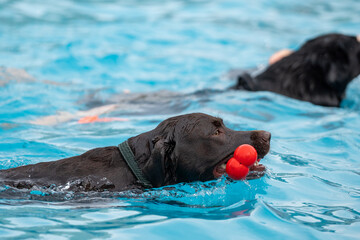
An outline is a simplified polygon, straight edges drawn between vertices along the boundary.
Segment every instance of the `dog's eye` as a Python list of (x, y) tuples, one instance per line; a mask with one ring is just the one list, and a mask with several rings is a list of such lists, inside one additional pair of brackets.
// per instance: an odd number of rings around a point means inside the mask
[(220, 130), (218, 128), (214, 133), (214, 135), (220, 135)]

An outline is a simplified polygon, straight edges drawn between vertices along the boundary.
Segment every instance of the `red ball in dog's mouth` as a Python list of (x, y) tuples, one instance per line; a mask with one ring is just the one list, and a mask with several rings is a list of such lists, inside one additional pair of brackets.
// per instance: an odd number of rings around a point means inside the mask
[(226, 173), (227, 173), (229, 177), (235, 180), (244, 180), (245, 178), (250, 179), (261, 177), (264, 173), (266, 167), (261, 164), (259, 164), (260, 158), (258, 158), (258, 154), (254, 147), (248, 144), (243, 144), (238, 147), (234, 152), (234, 154), (228, 157), (223, 161), (221, 162), (214, 168), (213, 173), (215, 178), (219, 178)]

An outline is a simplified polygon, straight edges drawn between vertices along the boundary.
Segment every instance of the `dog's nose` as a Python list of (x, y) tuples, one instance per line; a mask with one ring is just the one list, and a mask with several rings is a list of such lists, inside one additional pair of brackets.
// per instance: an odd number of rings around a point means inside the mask
[(267, 131), (257, 130), (259, 131), (253, 131), (253, 133), (251, 137), (252, 140), (258, 142), (260, 141), (265, 143), (269, 143), (271, 138), (271, 133)]
[(262, 131), (260, 135), (262, 139), (266, 142), (270, 142), (271, 138), (271, 133), (266, 131)]
[(259, 130), (257, 131), (252, 131), (251, 140), (252, 141), (251, 145), (257, 150), (258, 154), (258, 155), (261, 158), (267, 154), (270, 148), (270, 145), (271, 133), (266, 131)]

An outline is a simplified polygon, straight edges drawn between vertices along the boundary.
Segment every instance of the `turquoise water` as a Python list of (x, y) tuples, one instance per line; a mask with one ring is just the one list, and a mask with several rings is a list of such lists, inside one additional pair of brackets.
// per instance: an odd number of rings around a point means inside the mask
[(76, 119), (50, 126), (34, 125), (31, 121), (61, 112), (75, 113), (87, 109), (86, 101), (93, 98), (105, 101), (124, 91), (153, 93), (165, 89), (180, 93), (189, 93), (207, 88), (224, 89), (234, 83), (225, 76), (229, 69), (263, 67), (272, 53), (282, 48), (296, 48), (307, 39), (319, 34), (333, 31), (357, 35), (360, 30), (360, 4), (358, 0), (327, 1), (125, 1), (59, 1), (46, 4), (42, 1), (0, 1), (0, 169), (58, 159), (75, 155), (96, 147), (115, 145), (130, 137), (152, 129), (161, 121), (171, 116), (191, 112), (203, 112), (223, 118), (227, 126), (236, 130), (263, 129), (272, 132), (272, 143), (270, 152), (262, 161), (269, 169), (263, 178), (246, 182), (230, 182), (224, 179), (206, 183), (179, 184), (173, 188), (158, 189), (141, 194), (132, 192), (79, 194), (58, 190), (33, 189), (29, 191), (0, 187), (0, 238), (65, 239), (188, 239), (357, 239), (360, 234), (360, 77), (350, 84), (342, 108), (325, 108), (266, 92), (215, 92), (209, 95), (189, 95), (168, 100), (161, 104), (124, 103), (121, 109), (100, 116), (128, 118), (125, 122), (78, 124)]

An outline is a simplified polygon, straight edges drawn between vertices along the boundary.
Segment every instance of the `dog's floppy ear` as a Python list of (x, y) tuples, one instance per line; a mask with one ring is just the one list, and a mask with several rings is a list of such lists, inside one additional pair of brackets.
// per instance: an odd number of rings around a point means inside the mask
[(332, 87), (334, 89), (340, 91), (338, 92), (343, 92), (345, 89), (347, 85), (351, 80), (351, 78), (349, 75), (348, 66), (344, 66), (340, 65), (343, 63), (339, 63), (338, 62), (339, 66), (336, 65), (336, 63), (331, 63), (327, 73), (326, 76), (326, 80), (328, 85)]
[(328, 55), (318, 60), (326, 67), (322, 69), (327, 70), (326, 79), (327, 84), (337, 91), (341, 93), (345, 90), (348, 83), (355, 77), (360, 73), (356, 69), (358, 68), (358, 64), (356, 64), (356, 59), (355, 55), (356, 47), (353, 46), (353, 41), (340, 41), (330, 50), (328, 50)]
[[(339, 50), (339, 56), (336, 57), (336, 61), (333, 61), (330, 66), (326, 79), (327, 83), (335, 89), (342, 92), (346, 89), (348, 83), (352, 81), (353, 78), (357, 77), (360, 73), (360, 47), (356, 48), (354, 47), (349, 50), (345, 49), (341, 49), (342, 51)], [(351, 51), (355, 52), (355, 53), (346, 53), (346, 51)], [(357, 54), (356, 50), (358, 50)]]
[(175, 178), (175, 174), (176, 166), (175, 159), (172, 158), (172, 154), (174, 147), (175, 143), (169, 139), (165, 139), (161, 137), (155, 137), (152, 141), (154, 145), (153, 149), (149, 158), (143, 169), (144, 173), (150, 182), (152, 183), (153, 187), (159, 187), (170, 184), (175, 183), (176, 179)]

